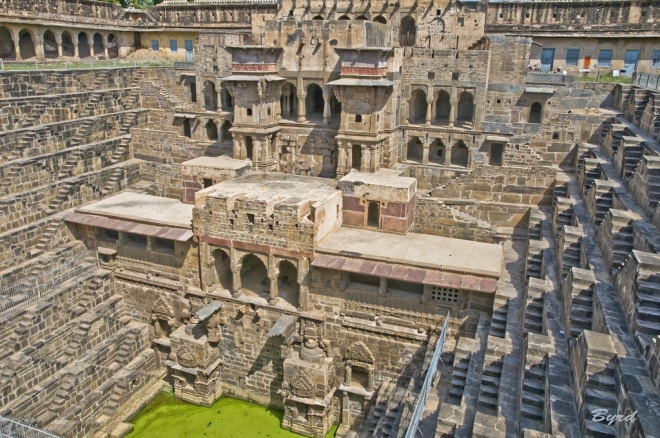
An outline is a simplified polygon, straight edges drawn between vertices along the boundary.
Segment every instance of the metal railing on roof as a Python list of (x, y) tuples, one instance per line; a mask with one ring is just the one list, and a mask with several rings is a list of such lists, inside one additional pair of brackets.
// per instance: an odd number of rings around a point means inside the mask
[(653, 75), (645, 73), (636, 73), (633, 78), (633, 84), (653, 89), (658, 90), (660, 89), (660, 75)]
[(5, 320), (40, 300), (53, 294), (59, 286), (73, 279), (80, 278), (91, 269), (99, 266), (96, 251), (86, 251), (69, 259), (62, 260), (55, 268), (6, 287), (0, 288), (0, 321)]
[(59, 438), (58, 435), (39, 429), (19, 421), (0, 416), (0, 438)]
[(446, 341), (449, 320), (450, 318), (448, 312), (443, 327), (442, 332), (435, 345), (435, 350), (427, 371), (421, 391), (419, 395), (409, 424), (404, 438), (415, 438), (419, 429), (419, 423), (425, 407), (426, 402), (437, 367), (441, 355)]

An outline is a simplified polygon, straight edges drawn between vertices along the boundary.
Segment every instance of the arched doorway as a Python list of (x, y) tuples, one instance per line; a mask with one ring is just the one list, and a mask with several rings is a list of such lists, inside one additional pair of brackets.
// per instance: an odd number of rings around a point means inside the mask
[(414, 161), (421, 162), (423, 157), (423, 144), (422, 140), (418, 137), (414, 137), (409, 141), (407, 149), (407, 154), (406, 159), (410, 161)]
[(531, 106), (529, 114), (528, 123), (534, 123), (538, 124), (542, 123), (543, 115), (543, 108), (541, 103), (539, 102), (534, 102)]
[(15, 47), (10, 31), (5, 27), (0, 27), (0, 58), (5, 59), (16, 59), (16, 52)]
[(320, 115), (322, 117), (324, 106), (323, 96), (323, 92), (321, 88), (318, 84), (312, 83), (307, 88), (307, 92), (305, 104), (306, 104), (306, 113), (308, 120), (315, 117)]
[(245, 137), (246, 158), (250, 160), (253, 160), (253, 142), (252, 137), (249, 136)]
[(256, 296), (269, 297), (270, 282), (267, 273), (267, 268), (263, 261), (258, 257), (252, 254), (247, 254), (242, 260), (240, 274), (242, 292), (246, 295), (251, 296)]
[(62, 33), (62, 39), (61, 50), (62, 56), (73, 57), (75, 54), (75, 50), (71, 35), (67, 30)]
[(474, 116), (474, 101), (473, 94), (467, 91), (463, 91), (459, 96), (457, 108), (458, 124), (461, 125), (472, 125)]
[(400, 30), (400, 45), (404, 47), (414, 46), (416, 42), (416, 24), (414, 18), (409, 16), (405, 16), (401, 21)]
[(233, 109), (234, 105), (233, 99), (231, 95), (227, 89), (223, 87), (221, 90), (220, 96), (221, 100), (221, 107), (226, 110)]
[(381, 16), (377, 16), (372, 20), (375, 22), (383, 24), (387, 24), (387, 21), (385, 17)]
[(436, 122), (440, 124), (448, 124), (451, 111), (450, 95), (446, 90), (441, 90), (438, 95), (436, 102)]
[(230, 129), (232, 126), (231, 122), (229, 120), (225, 120), (222, 125), (221, 127), (221, 131), (222, 141), (232, 141), (233, 139), (232, 133), (231, 133)]
[(297, 308), (299, 305), (299, 285), (297, 281), (298, 277), (298, 271), (296, 266), (290, 261), (281, 261), (279, 264), (278, 287), (278, 297)]
[(118, 41), (115, 35), (111, 33), (111, 34), (108, 35), (108, 42), (107, 46), (108, 50), (108, 54), (109, 58), (117, 58), (119, 55), (119, 48)]
[(380, 218), (380, 203), (375, 201), (368, 203), (367, 214), (367, 226), (372, 227), (379, 228)]
[(44, 51), (44, 56), (51, 59), (59, 57), (58, 45), (56, 41), (55, 36), (52, 31), (46, 30), (44, 33), (44, 41), (43, 45)]
[(95, 56), (100, 56), (104, 55), (104, 49), (103, 40), (102, 36), (98, 33), (95, 33), (93, 37), (93, 51)]
[(27, 59), (32, 58), (36, 56), (35, 48), (31, 34), (26, 30), (24, 29), (19, 32), (19, 52), (22, 59)]
[(87, 34), (80, 32), (78, 36), (78, 48), (79, 58), (87, 58), (91, 56), (90, 46), (88, 39)]
[(216, 123), (212, 120), (208, 120), (205, 126), (207, 136), (208, 140), (213, 141), (219, 140), (218, 139), (218, 132)]
[(469, 151), (463, 140), (458, 140), (454, 145), (451, 152), (451, 164), (464, 167), (467, 167), (468, 163)]
[(422, 89), (417, 89), (412, 92), (411, 96), (410, 105), (410, 111), (409, 122), (414, 124), (417, 123), (421, 124), (425, 123), (427, 110), (426, 94)]
[(204, 82), (204, 103), (206, 111), (213, 111), (217, 110), (217, 95), (214, 82), (209, 81)]
[(215, 249), (212, 254), (214, 263), (214, 270), (213, 275), (214, 283), (227, 290), (232, 290), (232, 274), (230, 266), (230, 257), (226, 252), (220, 249)]

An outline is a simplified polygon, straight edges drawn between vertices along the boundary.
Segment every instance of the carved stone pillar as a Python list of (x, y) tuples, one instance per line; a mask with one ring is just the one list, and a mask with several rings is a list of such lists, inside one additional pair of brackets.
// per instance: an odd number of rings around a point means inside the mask
[(361, 154), (360, 171), (367, 170), (369, 169), (369, 158), (368, 149), (365, 144), (361, 145)]
[(338, 149), (337, 175), (345, 173), (347, 167), (346, 158), (347, 154), (345, 149), (342, 145), (341, 141), (337, 141)]
[(381, 295), (385, 295), (387, 293), (388, 285), (387, 278), (383, 277), (380, 278), (379, 292)]
[(104, 35), (106, 36), (102, 36), (102, 40), (104, 51), (104, 55), (106, 60), (109, 59), (108, 46), (108, 35)]
[(235, 249), (231, 247), (230, 252), (230, 269), (232, 273), (232, 294), (235, 298), (242, 294), (241, 288), (242, 288), (240, 275), (241, 265), (238, 259), (238, 255)]
[(298, 99), (297, 116), (297, 122), (301, 123), (306, 121), (306, 111), (305, 98), (306, 96), (304, 92), (299, 91), (297, 95)]
[(345, 371), (344, 384), (345, 386), (349, 386), (351, 385), (352, 377), (352, 367), (349, 365), (345, 365)]
[(449, 166), (451, 163), (451, 159), (452, 147), (451, 140), (450, 138), (447, 142), (445, 149), (444, 162), (444, 166)]
[(432, 97), (432, 95), (430, 99), (427, 99), (427, 104), (426, 119), (425, 124), (427, 125), (431, 125), (432, 107), (433, 102)]
[(347, 159), (346, 160), (346, 171), (349, 172), (352, 168), (352, 143), (348, 142), (346, 144), (346, 149), (345, 147)]
[(378, 171), (379, 165), (379, 160), (377, 146), (376, 144), (372, 144), (374, 145), (370, 145), (369, 150), (370, 151), (369, 156), (369, 167), (370, 171), (376, 173), (374, 172)]
[(309, 311), (309, 291), (308, 287), (309, 279), (309, 259), (305, 257), (298, 261), (298, 276), (297, 281), (299, 285), (299, 299), (298, 301), (300, 310), (305, 311)]
[(453, 128), (455, 124), (457, 116), (456, 105), (457, 107), (457, 91), (456, 87), (452, 87), (452, 89), (450, 99), (450, 109), (449, 118), (448, 123), (449, 121), (448, 127)]
[(39, 60), (44, 60), (45, 58), (44, 45), (44, 38), (43, 33), (38, 33), (35, 40), (35, 57)]
[(373, 368), (370, 368), (368, 372), (368, 379), (367, 386), (366, 390), (370, 392), (374, 390), (374, 375), (375, 373)]
[(429, 152), (430, 148), (431, 140), (429, 137), (424, 143), (423, 147), (422, 164), (428, 164)]
[(277, 262), (273, 255), (269, 255), (268, 266), (268, 277), (270, 281), (269, 302), (272, 304), (276, 304), (278, 300), (278, 281), (279, 271), (278, 267)]

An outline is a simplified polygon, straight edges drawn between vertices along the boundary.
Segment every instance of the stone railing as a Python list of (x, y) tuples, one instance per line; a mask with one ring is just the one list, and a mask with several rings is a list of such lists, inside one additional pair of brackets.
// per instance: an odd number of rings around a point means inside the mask
[(527, 74), (527, 78), (526, 80), (527, 84), (544, 84), (563, 85), (566, 77), (562, 74), (541, 72), (529, 71)]

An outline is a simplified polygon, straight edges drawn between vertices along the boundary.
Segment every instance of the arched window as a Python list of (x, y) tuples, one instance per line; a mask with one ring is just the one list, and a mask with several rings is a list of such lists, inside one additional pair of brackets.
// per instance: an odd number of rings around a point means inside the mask
[(206, 131), (208, 140), (215, 141), (218, 139), (218, 135), (217, 126), (213, 120), (208, 120), (208, 121), (205, 126)]
[(28, 59), (36, 56), (35, 49), (31, 34), (26, 30), (24, 29), (19, 32), (19, 49), (20, 55), (22, 59)]
[(107, 44), (109, 58), (117, 58), (119, 55), (119, 48), (118, 41), (115, 35), (111, 33), (111, 34), (108, 35), (108, 46)]
[(368, 19), (366, 16), (362, 15), (361, 15), (357, 17), (356, 20), (365, 21), (369, 20)]
[(436, 121), (441, 124), (448, 124), (451, 110), (450, 94), (445, 90), (441, 90), (436, 101)]
[(380, 210), (379, 202), (368, 202), (367, 221), (367, 227), (374, 227), (379, 228)]
[(44, 41), (43, 45), (44, 49), (44, 56), (47, 58), (55, 58), (59, 57), (59, 50), (58, 45), (55, 39), (55, 36), (52, 31), (46, 30), (44, 33)]
[(252, 137), (249, 136), (245, 137), (246, 158), (250, 160), (253, 160), (253, 144)]
[(347, 15), (343, 15), (339, 17), (338, 20), (350, 20), (350, 19)]
[(85, 32), (80, 32), (78, 36), (78, 40), (79, 40), (78, 46), (79, 58), (87, 58), (91, 56), (91, 53), (88, 39), (87, 34), (83, 33)]
[(458, 140), (454, 145), (451, 151), (451, 159), (450, 161), (452, 165), (462, 166), (463, 167), (467, 167), (469, 154), (469, 151), (463, 140)]
[(5, 27), (0, 27), (0, 58), (5, 59), (16, 59), (16, 51), (12, 37), (10, 31)]
[(474, 113), (474, 101), (473, 94), (467, 91), (463, 91), (459, 96), (457, 108), (458, 123), (460, 125), (473, 123)]
[(542, 123), (543, 115), (543, 111), (542, 104), (538, 102), (534, 102), (531, 106), (529, 114), (528, 123), (535, 123), (539, 124)]
[(385, 17), (379, 15), (374, 18), (373, 21), (376, 22), (384, 24), (388, 23)]
[(231, 95), (227, 89), (223, 87), (220, 94), (221, 96), (221, 105), (223, 109), (230, 109), (234, 107), (234, 104), (233, 99)]
[(409, 118), (409, 122), (415, 124), (421, 124), (425, 123), (427, 110), (426, 93), (420, 89), (416, 89), (411, 93), (410, 108)]
[(406, 159), (410, 161), (414, 161), (421, 162), (423, 157), (423, 143), (419, 137), (414, 137), (409, 140), (407, 150), (407, 154)]
[(400, 45), (404, 47), (409, 46), (414, 46), (416, 42), (416, 24), (414, 18), (409, 16), (405, 16), (401, 21), (400, 30)]
[(104, 55), (104, 51), (103, 40), (102, 36), (98, 33), (95, 33), (93, 37), (93, 47), (94, 55), (97, 56)]
[(182, 123), (183, 135), (186, 137), (191, 138), (192, 136), (191, 128), (190, 124), (190, 120), (186, 118), (184, 118)]
[(241, 289), (244, 294), (248, 296), (261, 296), (265, 297), (268, 295), (269, 283), (266, 266), (260, 258), (252, 254), (247, 254), (242, 260), (240, 273), (241, 285)]
[(232, 126), (231, 122), (229, 120), (225, 120), (222, 125), (221, 129), (222, 141), (232, 141), (233, 138), (230, 129)]
[(298, 269), (291, 261), (283, 261), (279, 263), (278, 288), (278, 297), (295, 307), (298, 307), (299, 299)]
[(321, 88), (318, 84), (311, 84), (307, 87), (306, 104), (306, 112), (309, 121), (310, 116), (318, 115), (322, 115), (324, 107), (323, 92)]
[(226, 252), (220, 249), (215, 249), (212, 254), (214, 263), (214, 284), (231, 291), (232, 285), (232, 273), (230, 265), (230, 257)]
[(206, 111), (213, 111), (217, 110), (217, 95), (214, 83), (210, 81), (206, 81), (204, 85), (204, 103)]
[(75, 50), (70, 33), (66, 31), (62, 33), (62, 37), (61, 50), (62, 56), (73, 57), (75, 54)]
[(362, 149), (360, 145), (352, 145), (352, 160), (351, 167), (354, 169), (359, 171), (361, 169)]
[(324, 20), (324, 17), (320, 15), (318, 15), (312, 18), (314, 19), (311, 20)]

